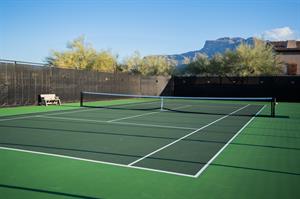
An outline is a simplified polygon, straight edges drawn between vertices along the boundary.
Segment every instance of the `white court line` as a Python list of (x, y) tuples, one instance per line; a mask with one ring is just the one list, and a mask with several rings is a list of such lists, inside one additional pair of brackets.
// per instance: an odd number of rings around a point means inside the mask
[[(161, 111), (157, 111), (155, 112), (151, 112), (137, 115), (125, 117), (111, 120), (107, 121), (108, 122), (114, 122), (123, 120), (133, 118), (140, 117), (142, 116), (154, 114), (161, 113)], [(172, 109), (173, 110), (178, 110), (184, 108), (192, 106), (190, 105), (186, 105), (182, 106)]]
[[(41, 113), (45, 113), (47, 114), (40, 114), (32, 115), (21, 117), (16, 117), (8, 118), (0, 119), (0, 123), (2, 121), (8, 121), (13, 120), (24, 119), (38, 117), (45, 115), (57, 115), (71, 113), (77, 112), (90, 111), (90, 109), (82, 108), (82, 110), (77, 110), (76, 108), (76, 111), (72, 111), (62, 110), (63, 112), (52, 113), (42, 112), (38, 112)], [(52, 112), (56, 111), (55, 112), (59, 110), (54, 110), (52, 111), (48, 111), (48, 112)], [(33, 114), (35, 113), (30, 113)]]
[(8, 118), (0, 119), (0, 122), (5, 121), (15, 120), (20, 119), (32, 118), (37, 117), (37, 115), (33, 115), (31, 116), (17, 117), (12, 118)]
[(150, 113), (146, 113), (132, 116), (125, 117), (111, 120), (106, 121), (109, 122), (114, 122), (123, 120), (133, 118), (139, 117), (143, 116), (148, 115), (159, 113), (160, 112), (148, 112)]
[(194, 176), (195, 178), (199, 177), (204, 171), (221, 152), (236, 138), (249, 124), (266, 106), (265, 104), (264, 106), (247, 122), (230, 140), (213, 156), (195, 175)]
[[(111, 106), (106, 106), (108, 107), (94, 108), (87, 108), (79, 107), (80, 110), (77, 109), (73, 111), (68, 111), (73, 109), (65, 110), (55, 110), (44, 112), (37, 112), (36, 115), (32, 115), (20, 117), (15, 117), (1, 119), (0, 117), (0, 122), (2, 121), (6, 121), (22, 119), (32, 118), (46, 115), (59, 115), (63, 114), (74, 113), (88, 111), (95, 111), (103, 109), (106, 109), (110, 107)], [(124, 106), (129, 106), (137, 104), (133, 102), (133, 103), (122, 104), (118, 104)], [(148, 104), (155, 103), (157, 102), (147, 102), (143, 104)], [(34, 113), (27, 113), (30, 114), (36, 114)], [(45, 113), (46, 114), (41, 114), (41, 113)], [(2, 116), (5, 117), (7, 116)]]
[(99, 163), (109, 165), (117, 166), (127, 168), (131, 168), (143, 170), (152, 171), (163, 173), (171, 174), (181, 176), (190, 177), (194, 178), (194, 176), (192, 175), (174, 172), (161, 170), (157, 169), (153, 169), (142, 167), (133, 166), (129, 166), (125, 164), (121, 164), (109, 162), (94, 160), (82, 158), (72, 157), (73, 156), (62, 155), (50, 153), (33, 151), (29, 150), (19, 149), (7, 147), (0, 147), (0, 149), (5, 150), (22, 152), (34, 154), (50, 156), (55, 157), (70, 159), (82, 161), (95, 163)]
[(184, 127), (176, 126), (159, 125), (151, 124), (136, 123), (128, 122), (127, 122), (111, 122), (117, 124), (130, 125), (139, 126), (154, 127), (164, 128), (175, 129), (191, 130), (196, 130), (197, 128)]
[(251, 104), (247, 104), (247, 105), (240, 108), (230, 113), (229, 114), (222, 117), (206, 125), (201, 127), (194, 131), (176, 140), (158, 149), (146, 155), (141, 158), (134, 161), (127, 165), (129, 165), (129, 166), (133, 165), (150, 156), (170, 146), (178, 142), (195, 133), (196, 133), (201, 130), (221, 120), (241, 110), (245, 108)]
[(176, 172), (168, 171), (156, 169), (147, 168), (145, 167), (133, 166), (125, 165), (130, 168), (131, 168), (144, 170), (157, 172), (171, 174), (181, 176), (190, 177), (194, 178), (194, 176), (189, 174), (180, 173)]
[(67, 120), (75, 121), (88, 122), (101, 123), (105, 123), (109, 124), (109, 123), (125, 125), (137, 126), (150, 127), (157, 127), (161, 128), (176, 129), (193, 130), (197, 129), (195, 128), (184, 127), (174, 126), (161, 125), (147, 124), (140, 123), (122, 122), (109, 122), (102, 120), (98, 120), (84, 119), (74, 118), (60, 117), (48, 116), (40, 115), (35, 117), (46, 118), (52, 119)]
[[(22, 119), (38, 117), (42, 115), (57, 115), (71, 113), (87, 111), (90, 111), (94, 109), (89, 109), (80, 107), (78, 108), (82, 110), (79, 110), (77, 109), (73, 111), (68, 111), (73, 109), (65, 110), (53, 110), (45, 112), (37, 112), (36, 114), (34, 113), (27, 113), (30, 114), (34, 114), (36, 115), (32, 115), (20, 117), (16, 117), (0, 119), (0, 122), (3, 121), (15, 120)], [(101, 109), (100, 107), (98, 110)], [(43, 114), (44, 113), (46, 114)]]

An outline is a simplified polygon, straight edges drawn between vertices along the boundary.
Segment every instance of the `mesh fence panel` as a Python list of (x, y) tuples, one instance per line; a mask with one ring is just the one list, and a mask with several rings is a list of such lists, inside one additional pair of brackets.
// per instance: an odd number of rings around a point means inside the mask
[(6, 76), (7, 80), (8, 88), (8, 93), (7, 97), (8, 99), (7, 101), (9, 105), (16, 105), (16, 76), (14, 74), (16, 73), (14, 73), (16, 65), (12, 65), (7, 67), (7, 78)]
[(104, 73), (92, 71), (67, 69), (57, 68), (31, 64), (14, 62), (15, 61), (8, 62), (0, 60), (0, 106), (14, 106), (36, 104), (38, 103), (38, 95), (43, 94), (54, 93), (60, 97), (63, 102), (79, 101), (81, 91), (119, 93), (136, 94), (159, 95), (161, 91), (165, 88), (170, 78), (164, 77), (156, 78), (158, 77), (143, 77), (139, 75), (135, 75), (123, 73), (117, 73), (113, 74), (109, 73)]
[(173, 91), (175, 96), (191, 96), (208, 97), (206, 96), (215, 97), (274, 97), (281, 101), (300, 101), (300, 76), (267, 76), (245, 77), (200, 77), (174, 77), (173, 81), (174, 85)]
[(8, 94), (9, 90), (8, 79), (7, 63), (1, 63), (0, 66), (0, 97), (0, 105), (8, 105)]

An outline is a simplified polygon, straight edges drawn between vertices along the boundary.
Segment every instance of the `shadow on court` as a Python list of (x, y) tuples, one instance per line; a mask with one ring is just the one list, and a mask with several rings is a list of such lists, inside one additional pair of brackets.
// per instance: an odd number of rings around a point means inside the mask
[(86, 196), (74, 194), (62, 192), (52, 191), (40, 189), (35, 188), (31, 188), (18, 186), (2, 184), (0, 184), (0, 186), (1, 188), (14, 189), (26, 191), (42, 193), (47, 194), (60, 196), (64, 196), (73, 198), (86, 199), (100, 199), (102, 198), (96, 197)]
[(237, 169), (242, 169), (255, 171), (266, 172), (279, 174), (294, 175), (299, 176), (300, 174), (300, 173), (289, 172), (285, 171), (273, 170), (258, 168), (249, 167), (237, 166), (231, 165), (219, 164), (213, 163), (211, 164), (212, 166), (225, 167)]
[[(114, 135), (121, 136), (136, 137), (147, 138), (151, 138), (166, 139), (171, 140), (178, 139), (175, 137), (158, 136), (144, 135), (133, 134), (119, 133), (110, 132), (98, 131), (94, 131), (78, 130), (74, 130), (58, 128), (54, 128), (36, 127), (32, 127), (18, 126), (0, 125), (0, 127), (13, 128), (21, 129), (40, 130), (59, 131), (63, 132), (80, 133), (92, 134), (103, 135)], [(39, 131), (38, 134), (40, 133)], [(73, 123), (75, 123), (74, 121)]]
[[(194, 114), (211, 115), (217, 115), (224, 116), (229, 114), (227, 113), (213, 112), (197, 111), (191, 111), (181, 110), (177, 110), (165, 108), (167, 110), (172, 112), (183, 113), (190, 114)], [(245, 114), (241, 114), (233, 113), (235, 114), (231, 114), (231, 116), (235, 116), (252, 117), (259, 117), (276, 118), (286, 118), (286, 119), (290, 118), (289, 116), (281, 115), (275, 115), (275, 117), (272, 117), (271, 114), (260, 114), (256, 115), (255, 113)]]
[[(34, 150), (32, 150), (33, 148), (38, 149), (36, 148), (45, 149), (49, 149), (53, 150), (52, 153), (54, 153), (58, 155), (65, 155), (60, 151), (67, 151), (80, 152), (98, 154), (102, 154), (115, 156), (130, 157), (137, 158), (141, 158), (142, 156), (127, 154), (117, 153), (105, 152), (99, 151), (95, 151), (80, 149), (69, 148), (55, 147), (50, 146), (34, 145), (27, 144), (9, 143), (0, 143), (0, 145), (8, 147), (14, 147), (12, 146), (18, 147), (18, 149), (30, 150), (35, 151), (43, 152), (48, 153), (44, 151)], [(84, 158), (86, 157), (81, 157)], [(99, 161), (101, 161), (100, 159)]]

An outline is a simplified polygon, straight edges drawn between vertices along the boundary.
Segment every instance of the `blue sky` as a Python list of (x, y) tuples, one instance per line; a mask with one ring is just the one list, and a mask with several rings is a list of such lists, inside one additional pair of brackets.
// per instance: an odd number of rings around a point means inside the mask
[(78, 0), (0, 0), (0, 58), (26, 61), (43, 62), (52, 50), (66, 50), (66, 43), (84, 34), (87, 42), (92, 44), (96, 50), (109, 50), (123, 58), (130, 55), (137, 50), (143, 55), (160, 54), (173, 54), (185, 52), (203, 48), (205, 40), (211, 40), (226, 36), (231, 37), (241, 37), (262, 36), (267, 39), (271, 40), (300, 39), (300, 0), (188, 0)]

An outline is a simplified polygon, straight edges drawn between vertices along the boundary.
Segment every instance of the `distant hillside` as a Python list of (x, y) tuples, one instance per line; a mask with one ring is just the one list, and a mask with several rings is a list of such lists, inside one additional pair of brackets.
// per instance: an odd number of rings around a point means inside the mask
[(183, 65), (185, 59), (193, 60), (198, 54), (202, 54), (206, 55), (210, 58), (217, 53), (224, 53), (227, 49), (231, 50), (235, 50), (241, 43), (245, 43), (251, 45), (255, 44), (254, 43), (254, 38), (252, 37), (245, 39), (238, 37), (231, 38), (227, 37), (223, 37), (225, 38), (220, 38), (216, 40), (207, 40), (203, 48), (199, 50), (192, 51), (180, 54), (170, 55), (157, 55), (160, 56), (166, 57), (171, 60), (175, 60), (178, 64), (178, 66)]

